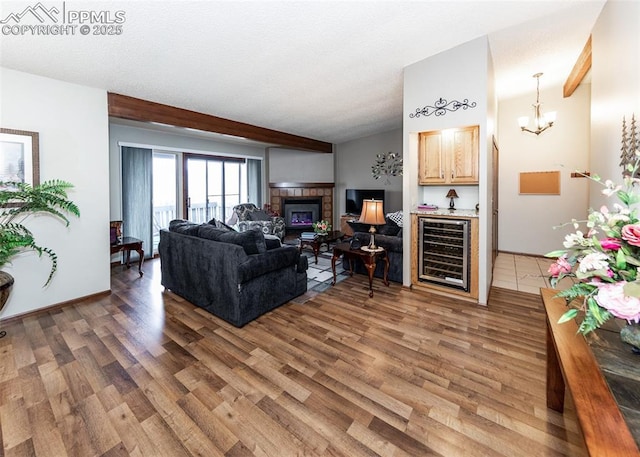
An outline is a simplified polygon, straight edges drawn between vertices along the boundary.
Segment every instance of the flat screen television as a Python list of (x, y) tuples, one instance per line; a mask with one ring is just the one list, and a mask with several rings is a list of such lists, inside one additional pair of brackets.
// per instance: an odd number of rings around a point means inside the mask
[(362, 200), (367, 199), (384, 200), (385, 193), (385, 189), (346, 189), (346, 201), (345, 210), (347, 214), (358, 215), (362, 213)]

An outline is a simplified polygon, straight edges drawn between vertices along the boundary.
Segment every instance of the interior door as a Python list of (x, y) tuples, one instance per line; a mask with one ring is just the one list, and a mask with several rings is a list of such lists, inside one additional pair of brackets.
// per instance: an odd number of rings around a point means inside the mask
[(492, 155), (493, 177), (492, 213), (492, 264), (495, 265), (495, 261), (498, 254), (498, 231), (499, 193), (498, 189), (499, 183), (499, 152), (495, 137), (492, 137)]

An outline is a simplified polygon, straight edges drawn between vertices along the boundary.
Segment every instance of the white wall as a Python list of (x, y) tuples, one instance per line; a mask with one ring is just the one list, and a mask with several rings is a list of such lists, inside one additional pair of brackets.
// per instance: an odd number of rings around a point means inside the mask
[(303, 183), (315, 182), (322, 183), (334, 183), (334, 153), (322, 153), (279, 148), (268, 148), (269, 174), (269, 182), (274, 183), (290, 182)]
[[(621, 181), (620, 155), (622, 118), (626, 116), (628, 129), (631, 115), (635, 113), (638, 127), (640, 124), (640, 2), (610, 0), (605, 5), (592, 32), (591, 111), (591, 171), (597, 173), (604, 179), (611, 179), (617, 182)], [(590, 188), (589, 202), (591, 207), (598, 208), (604, 204), (611, 204), (613, 200), (608, 200), (600, 193), (601, 187), (593, 184)]]
[(346, 202), (345, 197), (346, 188), (375, 189), (385, 189), (384, 207), (386, 212), (393, 212), (402, 210), (402, 176), (389, 177), (389, 184), (385, 184), (385, 178), (373, 179), (371, 166), (375, 163), (377, 154), (391, 152), (402, 153), (402, 128), (373, 135), (336, 145), (336, 157), (335, 170), (336, 182), (335, 192), (336, 200), (334, 213), (336, 217), (345, 213)]
[[(589, 171), (590, 85), (581, 84), (571, 97), (563, 98), (562, 86), (544, 87), (544, 75), (541, 79), (540, 99), (543, 105), (543, 111), (557, 111), (557, 119), (554, 126), (537, 136), (520, 130), (516, 119), (521, 116), (533, 116), (532, 104), (535, 100), (535, 78), (531, 78), (532, 91), (524, 96), (503, 100), (499, 103), (499, 117), (500, 133), (498, 138), (499, 152), (499, 246), (500, 251), (540, 255), (561, 248), (564, 235), (572, 231), (572, 225), (559, 230), (553, 228), (575, 219), (582, 220), (586, 217), (588, 205), (587, 196), (588, 178), (571, 178), (570, 174), (576, 170)], [(519, 195), (519, 173), (537, 171), (561, 171), (560, 195)]]
[(46, 257), (40, 258), (31, 251), (20, 255), (5, 270), (15, 277), (15, 285), (1, 316), (5, 318), (110, 289), (109, 239), (108, 231), (109, 215), (108, 131), (107, 98), (105, 91), (41, 77), (0, 67), (0, 125), (5, 128), (40, 132), (40, 181), (59, 179), (71, 182), (75, 187), (68, 195), (80, 208), (81, 218), (73, 218), (68, 228), (54, 218), (43, 216), (28, 219), (26, 225), (33, 231), (37, 244), (51, 248), (58, 256), (58, 270), (48, 288), (42, 287), (47, 278), (51, 264)]
[[(486, 217), (488, 197), (486, 183), (482, 188), (483, 193), (481, 196), (479, 186), (418, 186), (418, 172), (417, 136), (419, 132), (473, 125), (480, 125), (479, 138), (480, 176), (480, 181), (487, 179), (487, 145), (493, 130), (487, 127), (494, 125), (493, 121), (489, 122), (488, 113), (493, 112), (493, 100), (489, 101), (490, 94), (487, 90), (491, 76), (490, 54), (487, 37), (482, 37), (416, 63), (405, 68), (404, 81), (403, 138), (404, 173), (403, 178), (403, 207), (406, 214), (415, 209), (418, 203), (427, 202), (438, 202), (442, 204), (442, 198), (450, 187), (454, 187), (460, 197), (456, 203), (456, 208), (467, 209), (474, 208), (479, 201), (484, 209), (480, 216)], [(461, 109), (438, 116), (433, 115), (410, 118), (408, 113), (414, 113), (417, 108), (432, 105), (440, 98), (461, 101), (465, 99), (476, 103), (476, 107), (465, 110)], [(486, 221), (480, 228), (479, 238), (480, 250), (480, 265), (486, 265), (489, 246)], [(480, 268), (479, 289), (479, 303), (485, 303), (488, 292), (488, 272), (486, 268)], [(411, 268), (409, 255), (404, 255), (404, 284), (409, 286)], [(411, 244), (414, 240), (404, 237), (404, 252), (410, 252)]]

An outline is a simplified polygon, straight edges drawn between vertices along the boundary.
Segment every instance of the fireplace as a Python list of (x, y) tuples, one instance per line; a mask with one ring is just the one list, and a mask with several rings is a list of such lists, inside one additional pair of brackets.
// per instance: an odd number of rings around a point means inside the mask
[[(310, 231), (312, 228), (312, 223), (321, 220), (326, 220), (332, 222), (334, 218), (333, 213), (333, 183), (307, 183), (287, 182), (275, 183), (269, 183), (269, 193), (271, 210), (285, 218), (285, 224), (287, 232), (294, 234), (304, 231)], [(313, 204), (316, 212), (311, 208), (311, 217), (307, 214), (297, 214), (298, 220), (310, 220), (308, 225), (297, 222), (295, 226), (291, 225), (292, 217), (291, 213), (287, 214), (285, 207), (285, 202), (290, 205), (308, 204), (309, 203)], [(298, 211), (308, 212), (308, 209), (297, 207), (292, 207)]]
[(321, 219), (322, 200), (319, 198), (287, 198), (283, 200), (282, 207), (283, 205), (282, 213), (285, 220), (285, 225), (286, 229), (295, 230), (306, 230), (311, 229), (313, 223)]

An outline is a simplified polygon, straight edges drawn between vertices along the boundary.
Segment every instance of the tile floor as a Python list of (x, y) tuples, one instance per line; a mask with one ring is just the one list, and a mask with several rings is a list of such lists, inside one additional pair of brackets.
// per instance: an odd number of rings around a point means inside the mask
[[(539, 294), (539, 289), (543, 287), (550, 288), (548, 269), (553, 260), (542, 257), (538, 257), (506, 253), (500, 252), (496, 260), (493, 273), (493, 281), (492, 286), (535, 294)], [(308, 280), (308, 293), (301, 297), (301, 301), (305, 301), (330, 287), (332, 278), (331, 263), (331, 252), (323, 246), (316, 265), (312, 252), (307, 248), (302, 251), (309, 259)], [(337, 282), (344, 280), (350, 275), (342, 269), (342, 261), (337, 264), (336, 272), (337, 276)], [(566, 278), (556, 288), (561, 289), (568, 288), (572, 283), (572, 278)]]
[[(543, 257), (537, 257), (504, 253), (500, 252), (497, 257), (493, 273), (493, 286), (508, 289), (524, 292), (538, 294), (541, 287), (550, 287), (548, 269), (553, 260)], [(556, 288), (563, 289), (569, 287), (572, 283), (572, 278), (565, 278)]]

